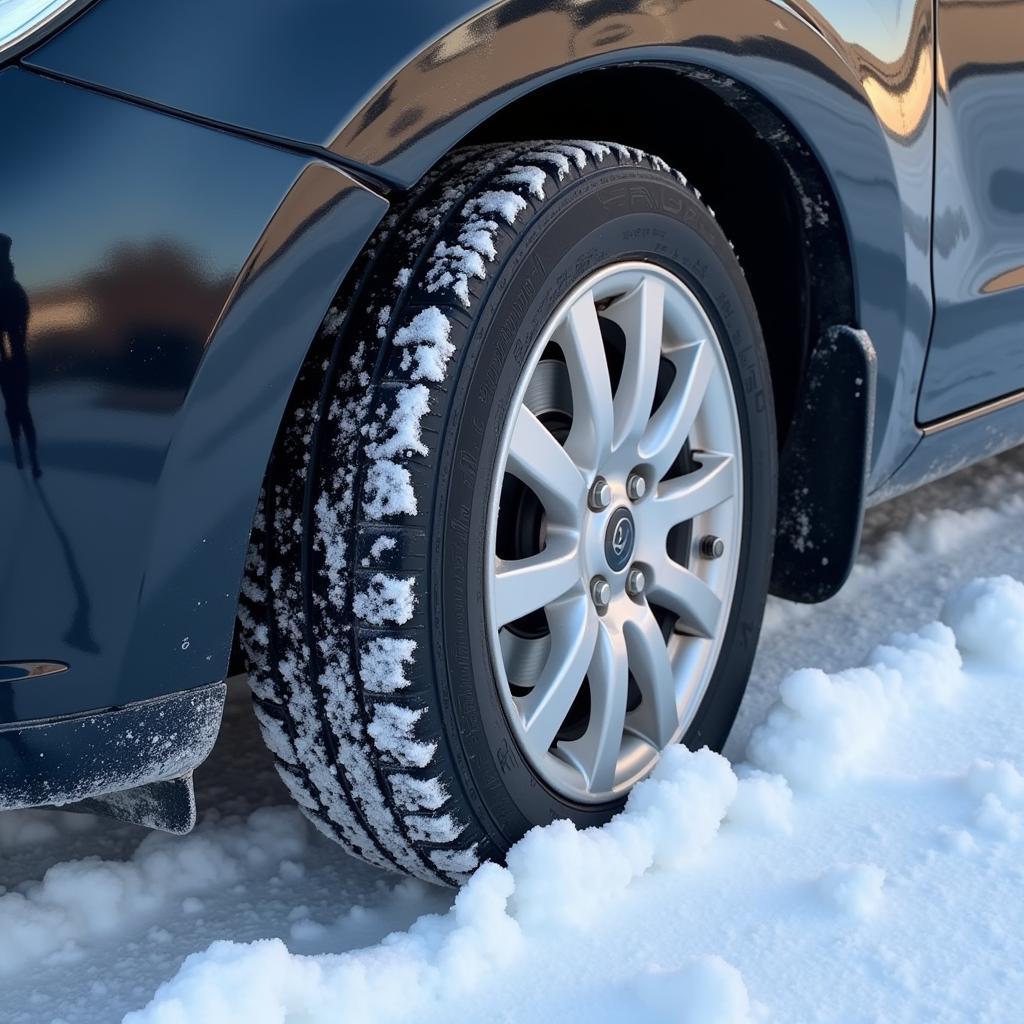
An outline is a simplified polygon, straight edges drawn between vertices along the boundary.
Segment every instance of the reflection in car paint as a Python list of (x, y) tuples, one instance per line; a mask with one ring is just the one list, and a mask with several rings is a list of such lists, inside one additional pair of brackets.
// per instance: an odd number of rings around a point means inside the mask
[(37, 479), (43, 474), (39, 463), (35, 426), (29, 406), (29, 367), (26, 346), (29, 311), (28, 296), (15, 278), (11, 250), (13, 242), (9, 236), (0, 234), (0, 386), (5, 406), (5, 417), (9, 428), (16, 466), (20, 471), (24, 466), (21, 440), (23, 435), (33, 476)]

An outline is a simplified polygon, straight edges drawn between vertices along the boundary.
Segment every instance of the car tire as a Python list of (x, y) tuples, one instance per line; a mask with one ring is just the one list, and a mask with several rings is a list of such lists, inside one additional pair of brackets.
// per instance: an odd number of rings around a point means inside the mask
[(484, 859), (499, 859), (530, 827), (565, 817), (584, 827), (608, 820), (669, 741), (721, 749), (735, 716), (753, 660), (769, 580), (775, 511), (776, 437), (767, 359), (752, 299), (732, 248), (698, 193), (659, 159), (617, 144), (575, 141), (506, 144), (462, 150), (449, 157), (385, 220), (324, 322), (289, 405), (254, 525), (239, 618), (257, 716), (283, 780), (316, 827), (368, 862), (436, 882), (458, 884)]

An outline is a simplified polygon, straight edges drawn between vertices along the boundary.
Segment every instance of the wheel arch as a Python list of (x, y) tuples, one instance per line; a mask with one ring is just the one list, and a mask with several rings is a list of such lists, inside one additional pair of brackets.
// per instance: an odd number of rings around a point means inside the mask
[[(838, 2), (739, 0), (732, 6), (697, 2), (645, 11), (638, 5), (596, 5), (592, 22), (583, 14), (566, 27), (566, 11), (539, 10), (527, 0), (503, 0), (442, 36), (384, 82), (334, 140), (331, 148), (400, 182), (411, 180), (438, 157), (437, 146), (505, 138), (586, 136), (615, 138), (658, 154), (695, 180), (734, 242), (765, 325), (782, 439), (799, 406), (810, 354), (838, 327), (865, 333), (873, 350), (871, 424), (859, 424), (866, 407), (856, 400), (849, 422), (868, 445), (832, 435), (827, 445), (801, 445), (823, 464), (801, 470), (827, 496), (820, 511), (844, 519), (839, 531), (849, 541), (842, 559), (835, 544), (827, 571), (802, 562), (801, 572), (810, 573), (804, 599), (822, 600), (840, 587), (857, 553), (861, 510), (839, 504), (842, 477), (854, 474), (864, 495), (880, 486), (919, 443), (914, 407), (930, 330), (930, 186), (932, 171), (933, 23), (929, 0), (902, 9), (884, 2), (855, 18)], [(818, 384), (841, 389), (846, 377), (815, 374)], [(697, 158), (684, 125), (703, 127)], [(771, 234), (750, 221), (753, 208), (771, 220)], [(540, 42), (533, 50), (520, 44), (529, 25)], [(722, 177), (731, 155), (741, 165), (739, 174)], [(784, 273), (792, 264), (801, 267), (795, 280)], [(783, 479), (779, 493), (796, 495)], [(796, 595), (791, 571), (787, 594)]]
[[(617, 65), (556, 80), (510, 104), (473, 131), (464, 142), (518, 141), (533, 138), (606, 138), (652, 152), (686, 175), (712, 209), (735, 250), (753, 293), (769, 354), (781, 447), (793, 415), (797, 391), (810, 351), (830, 326), (854, 323), (856, 302), (850, 245), (841, 208), (822, 165), (796, 130), (758, 94), (732, 79), (701, 67), (659, 64)], [(660, 111), (639, 102), (654, 92), (680, 114), (671, 134), (666, 133)]]
[[(606, 16), (557, 36), (558, 61), (546, 51), (539, 60), (522, 53), (515, 31), (539, 31), (538, 19), (553, 13), (525, 0), (503, 0), (443, 33), (376, 86), (342, 124), (329, 149), (397, 195), (415, 183), (455, 147), (466, 142), (542, 134), (605, 135), (655, 152), (691, 175), (734, 240), (766, 326), (776, 398), (785, 427), (797, 405), (800, 374), (816, 341), (834, 326), (865, 327), (864, 306), (881, 311), (892, 341), (879, 347), (880, 390), (875, 428), (874, 475), (888, 476), (882, 455), (897, 376), (903, 362), (904, 335), (918, 330), (908, 324), (904, 282), (917, 276), (909, 266), (905, 234), (904, 183), (891, 152), (892, 128), (879, 111), (878, 90), (865, 89), (874, 60), (864, 48), (850, 46), (821, 18), (764, 0), (743, 0), (740, 13), (727, 17), (717, 4), (698, 4), (649, 15), (630, 2), (618, 23)], [(783, 281), (778, 273), (785, 262), (763, 234), (740, 224), (751, 204), (735, 205), (720, 174), (728, 155), (770, 174), (776, 188), (769, 209), (775, 226), (785, 226), (783, 247), (801, 266), (797, 280)], [(643, 118), (630, 117), (629, 103), (654, 84), (671, 92), (670, 109), (685, 101), (687, 118), (716, 133), (697, 169), (682, 137), (657, 136)], [(617, 98), (621, 117), (598, 132), (582, 115), (585, 93)], [(897, 436), (891, 443), (898, 464), (917, 440)], [(443, 97), (441, 110), (425, 110), (425, 97)], [(907, 53), (918, 59), (923, 49), (907, 37)], [(885, 264), (886, 275), (864, 273), (871, 264)], [(721, 149), (723, 120), (729, 124), (726, 153)], [(837, 457), (836, 473), (847, 469)]]

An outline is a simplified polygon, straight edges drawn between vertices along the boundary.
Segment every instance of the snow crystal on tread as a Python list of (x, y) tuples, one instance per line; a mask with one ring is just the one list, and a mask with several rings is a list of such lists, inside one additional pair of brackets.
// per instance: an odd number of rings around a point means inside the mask
[(377, 750), (393, 759), (399, 766), (407, 768), (425, 768), (431, 761), (437, 748), (436, 742), (417, 740), (414, 733), (415, 724), (425, 712), (425, 708), (413, 709), (393, 703), (381, 703), (374, 707), (372, 718), (367, 730)]
[(428, 450), (422, 441), (420, 424), (429, 407), (429, 391), (425, 385), (418, 384), (400, 390), (396, 395), (394, 407), (386, 423), (391, 433), (379, 441), (375, 435), (379, 433), (372, 426), (366, 429), (372, 440), (364, 447), (370, 459), (391, 459), (405, 452), (414, 452), (421, 455), (428, 455)]
[(557, 148), (553, 147), (549, 149), (532, 151), (524, 154), (522, 158), (524, 162), (531, 161), (551, 164), (555, 167), (558, 180), (564, 179), (569, 173), (571, 165), (569, 157), (565, 153), (560, 152)]
[(567, 157), (573, 162), (578, 170), (582, 171), (586, 168), (588, 154), (586, 150), (579, 146), (574, 145), (570, 143), (552, 144), (549, 148), (554, 151)]
[(261, 727), (264, 739), (273, 754), (282, 760), (290, 764), (295, 764), (295, 753), (285, 727), (283, 723), (269, 714), (258, 704), (254, 704), (254, 711)]
[(435, 382), (443, 382), (448, 362), (454, 352), (454, 347), (448, 340), (451, 330), (450, 320), (435, 306), (431, 306), (418, 313), (409, 324), (401, 328), (395, 335), (393, 341), (396, 346), (406, 349), (401, 366), (404, 372), (414, 364), (410, 377), (413, 381), (425, 379)]
[(382, 459), (374, 462), (368, 467), (364, 481), (364, 492), (363, 511), (371, 519), (379, 520), (401, 514), (414, 515), (419, 511), (410, 473), (405, 467), (390, 459)]
[(470, 848), (451, 850), (434, 850), (430, 852), (430, 859), (438, 869), (456, 877), (465, 877), (474, 871), (480, 864), (476, 843)]
[(568, 144), (585, 152), (596, 162), (602, 162), (606, 156), (611, 155), (611, 150), (610, 146), (603, 143), (584, 140), (570, 140)]
[(489, 191), (467, 201), (460, 212), (465, 225), (458, 234), (456, 243), (438, 242), (430, 258), (425, 279), (425, 288), (430, 294), (445, 288), (449, 288), (466, 308), (470, 307), (469, 278), (483, 280), (486, 276), (486, 261), (494, 260), (497, 252), (494, 239), (499, 229), (499, 223), (484, 215), (497, 213), (510, 225), (528, 204), (516, 191)]
[(544, 170), (535, 166), (515, 165), (498, 179), (498, 184), (521, 184), (527, 187), (531, 195), (540, 200), (545, 198), (545, 184), (548, 176)]
[(448, 792), (439, 778), (421, 779), (405, 773), (396, 772), (390, 776), (389, 780), (396, 803), (403, 809), (408, 811), (431, 810), (438, 810), (448, 800)]
[(451, 814), (429, 816), (409, 814), (404, 819), (411, 836), (414, 840), (440, 844), (453, 842), (465, 830), (465, 826), (458, 823)]
[(374, 559), (380, 559), (385, 552), (397, 548), (397, 541), (393, 536), (383, 535), (376, 539), (370, 549), (370, 557)]
[(413, 639), (390, 637), (377, 637), (362, 647), (360, 654), (360, 678), (367, 692), (376, 693), (390, 693), (410, 685), (410, 681), (405, 674), (405, 666), (413, 663), (417, 644)]
[[(275, 763), (276, 770), (294, 800), (305, 809), (316, 812), (318, 806), (317, 802), (305, 787), (300, 777), (286, 766), (280, 763)], [(335, 835), (328, 830), (328, 825), (318, 818), (317, 819), (323, 830), (330, 838), (335, 839)]]
[(388, 622), (403, 624), (411, 618), (415, 607), (414, 587), (415, 579), (394, 577), (378, 572), (370, 578), (366, 589), (356, 594), (353, 603), (353, 610), (357, 616), (373, 625), (380, 626)]

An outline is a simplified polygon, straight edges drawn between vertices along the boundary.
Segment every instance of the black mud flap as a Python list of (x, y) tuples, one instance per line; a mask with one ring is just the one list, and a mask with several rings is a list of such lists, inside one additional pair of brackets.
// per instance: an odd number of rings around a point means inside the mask
[(65, 810), (103, 815), (149, 828), (181, 835), (189, 833), (196, 823), (196, 805), (191, 771), (186, 775), (88, 799), (64, 806)]
[(796, 413), (780, 458), (779, 505), (771, 593), (792, 601), (812, 604), (830, 598), (843, 586), (853, 566), (859, 545), (871, 453), (877, 371), (875, 351), (867, 333), (841, 325), (828, 330), (811, 354), (798, 399)]

